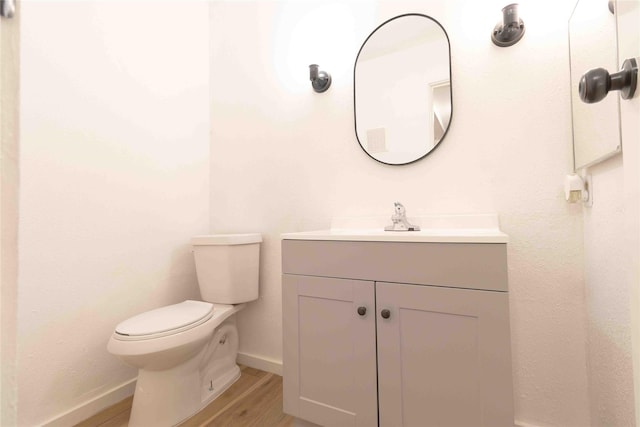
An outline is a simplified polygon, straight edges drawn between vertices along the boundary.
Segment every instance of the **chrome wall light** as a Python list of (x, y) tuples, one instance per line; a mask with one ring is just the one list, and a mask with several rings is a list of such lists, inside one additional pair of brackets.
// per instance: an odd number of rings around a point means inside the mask
[(628, 58), (623, 63), (621, 70), (615, 73), (609, 73), (605, 68), (598, 68), (587, 71), (581, 78), (579, 84), (579, 94), (582, 101), (589, 104), (598, 102), (605, 98), (610, 91), (620, 90), (622, 99), (630, 99), (634, 96), (638, 83), (638, 60), (635, 58)]
[(309, 65), (310, 73), (310, 81), (312, 82), (312, 86), (315, 92), (320, 93), (325, 92), (330, 87), (332, 80), (330, 74), (324, 71), (319, 71), (319, 66), (316, 64)]
[(11, 18), (14, 16), (15, 12), (15, 0), (0, 0), (0, 16), (7, 18)]
[(519, 18), (518, 11), (518, 3), (514, 3), (506, 6), (502, 9), (503, 17), (503, 22), (496, 24), (492, 33), (491, 38), (494, 44), (501, 47), (508, 47), (518, 42), (523, 36), (525, 32), (525, 27), (523, 21)]

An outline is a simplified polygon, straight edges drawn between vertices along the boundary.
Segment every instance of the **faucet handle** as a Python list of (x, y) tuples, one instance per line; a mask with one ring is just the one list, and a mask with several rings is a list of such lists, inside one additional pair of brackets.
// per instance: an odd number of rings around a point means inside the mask
[(404, 206), (399, 202), (394, 202), (394, 207), (395, 211), (391, 218), (392, 222), (392, 226), (386, 226), (384, 231), (419, 231), (421, 227), (410, 224), (406, 218), (406, 210)]
[(392, 220), (395, 216), (406, 217), (406, 210), (404, 206), (399, 202), (394, 202), (394, 206), (395, 212), (393, 217), (392, 216)]

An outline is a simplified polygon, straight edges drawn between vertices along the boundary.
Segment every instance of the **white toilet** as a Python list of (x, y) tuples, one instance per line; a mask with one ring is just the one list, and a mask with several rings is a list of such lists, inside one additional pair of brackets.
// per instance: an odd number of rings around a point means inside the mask
[(236, 234), (197, 236), (191, 239), (202, 301), (189, 300), (176, 304), (152, 310), (133, 317), (117, 325), (108, 343), (108, 351), (139, 370), (129, 425), (130, 427), (173, 426), (193, 415), (218, 396), (239, 378), (240, 371), (236, 363), (238, 347), (238, 332), (230, 317), (244, 307), (243, 303), (258, 299), (259, 246), (262, 240), (260, 234)]

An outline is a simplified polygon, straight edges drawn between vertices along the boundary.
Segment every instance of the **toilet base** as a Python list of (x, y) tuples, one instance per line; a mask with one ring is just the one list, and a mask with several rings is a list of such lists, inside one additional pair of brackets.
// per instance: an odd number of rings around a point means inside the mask
[(182, 364), (170, 369), (159, 371), (140, 369), (133, 401), (129, 427), (165, 427), (174, 426), (193, 416), (228, 389), (240, 376), (240, 370), (236, 362), (238, 347), (237, 329), (233, 323), (225, 322), (216, 329), (208, 344), (194, 357)]
[(204, 386), (202, 392), (202, 403), (200, 408), (198, 411), (205, 407), (219, 396), (238, 380), (241, 375), (240, 368), (236, 365), (235, 365), (221, 376), (212, 381)]
[[(140, 372), (132, 406), (131, 416), (129, 422), (129, 427), (168, 426), (174, 426), (192, 417), (218, 397), (240, 378), (240, 369), (236, 364), (234, 367), (213, 382), (213, 390), (209, 392), (209, 386), (207, 386), (206, 394), (202, 393), (201, 397), (194, 401), (191, 391), (195, 389), (192, 384), (185, 382), (177, 385), (175, 378), (158, 378), (158, 372), (153, 372), (153, 377), (151, 381), (144, 381), (149, 378), (143, 374), (146, 372)], [(166, 386), (161, 385), (165, 382)]]

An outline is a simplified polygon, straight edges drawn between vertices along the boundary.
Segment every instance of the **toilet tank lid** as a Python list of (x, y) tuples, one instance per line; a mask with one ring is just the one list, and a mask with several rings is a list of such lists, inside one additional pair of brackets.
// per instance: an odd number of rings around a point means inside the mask
[(143, 336), (162, 333), (167, 333), (174, 330), (191, 326), (210, 316), (213, 311), (213, 304), (200, 301), (186, 300), (186, 301), (152, 310), (138, 315), (128, 319), (117, 325), (115, 330), (117, 334), (121, 335), (136, 336)]
[(206, 235), (194, 236), (191, 240), (191, 245), (237, 245), (258, 243), (262, 242), (262, 236), (258, 233), (246, 233), (244, 234), (222, 234)]

